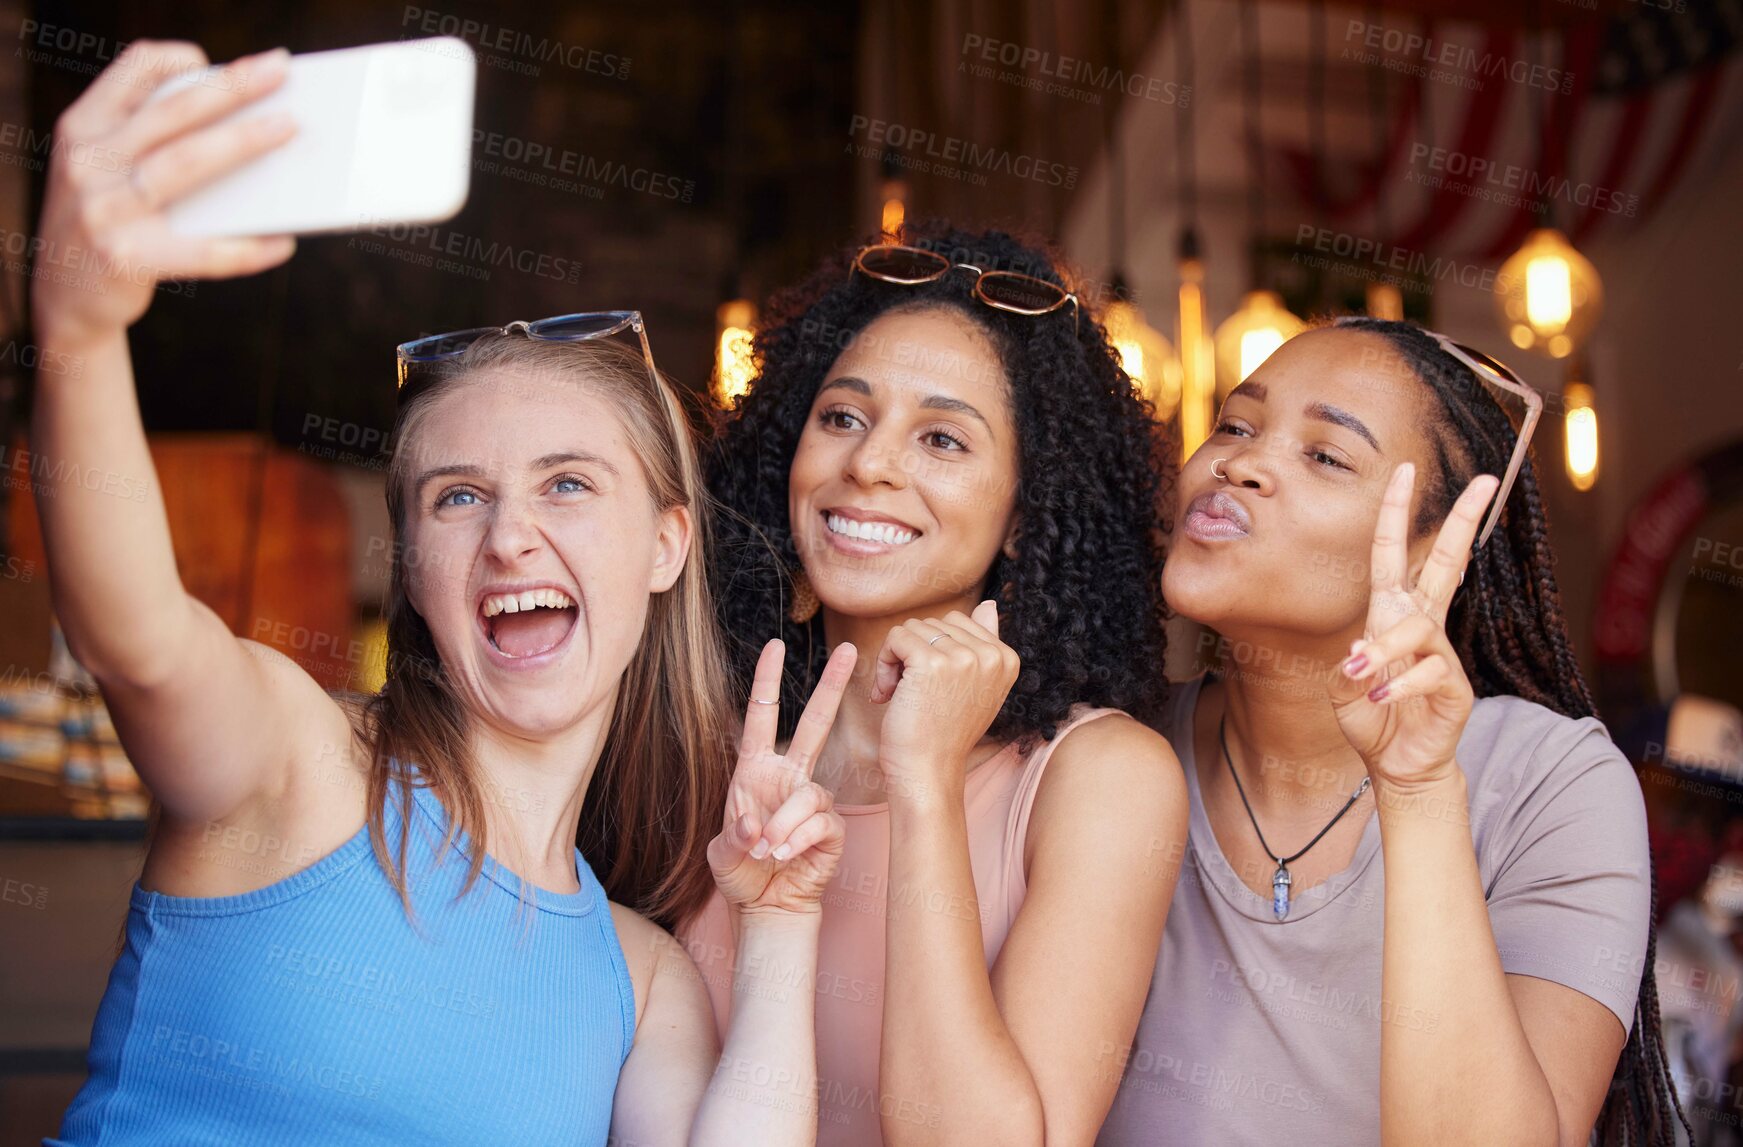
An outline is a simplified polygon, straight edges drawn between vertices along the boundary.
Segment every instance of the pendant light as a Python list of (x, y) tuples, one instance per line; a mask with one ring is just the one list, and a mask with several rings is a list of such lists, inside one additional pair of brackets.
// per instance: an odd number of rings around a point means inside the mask
[(729, 134), (725, 174), (728, 217), (734, 229), (733, 268), (725, 273), (722, 295), (727, 299), (716, 307), (716, 353), (710, 393), (721, 407), (729, 409), (751, 389), (756, 373), (751, 349), (757, 309), (745, 290), (743, 264), (746, 241), (742, 162), (746, 149), (742, 139), (745, 114), (745, 90), (742, 73), (743, 45), (739, 44), (733, 58), (741, 63), (732, 70), (730, 83)]
[(1143, 313), (1130, 299), (1129, 288), (1117, 273), (1111, 286), (1113, 296), (1102, 315), (1110, 340), (1120, 355), (1122, 368), (1132, 380), (1135, 389), (1154, 406), (1156, 417), (1165, 421), (1179, 410), (1182, 390), (1181, 368), (1173, 347), (1166, 337), (1149, 325)]
[(1275, 291), (1254, 289), (1245, 294), (1238, 310), (1218, 327), (1215, 335), (1218, 388), (1219, 396), (1224, 396), (1249, 375), (1287, 340), (1306, 329), (1306, 324), (1288, 310), (1281, 296)]
[[(893, 149), (885, 148), (880, 159), (879, 210), (880, 241), (886, 244), (902, 244), (911, 189)], [(886, 0), (887, 21), (884, 27), (883, 53), (886, 66), (883, 77), (885, 88), (883, 98), (888, 109), (887, 119), (893, 123), (900, 118), (897, 102), (899, 89), (897, 46), (899, 38), (895, 0)]]
[[(1111, 270), (1110, 299), (1101, 315), (1109, 338), (1120, 355), (1121, 364), (1137, 392), (1152, 403), (1157, 419), (1165, 420), (1174, 416), (1181, 402), (1181, 371), (1172, 343), (1149, 323), (1141, 308), (1134, 301), (1124, 271), (1125, 239), (1125, 170), (1116, 130), (1117, 112), (1111, 109), (1103, 117), (1105, 144), (1109, 161), (1109, 255)], [(1112, 33), (1115, 20), (1111, 18), (1103, 25), (1109, 30), (1107, 49), (1109, 59), (1117, 59), (1118, 45)]]
[(713, 388), (716, 400), (721, 406), (730, 409), (738, 399), (748, 393), (756, 376), (752, 347), (756, 316), (756, 306), (749, 298), (739, 295), (719, 305), (716, 311), (716, 362)]
[(1563, 430), (1565, 468), (1571, 483), (1577, 491), (1588, 491), (1595, 485), (1599, 466), (1598, 422), (1593, 388), (1585, 379), (1588, 373), (1583, 355), (1569, 359), (1569, 367), (1563, 390), (1564, 407)]
[[(1500, 266), (1495, 293), (1496, 305), (1510, 341), (1519, 348), (1546, 353), (1555, 358), (1567, 358), (1582, 345), (1596, 324), (1602, 309), (1602, 284), (1593, 265), (1576, 250), (1565, 234), (1555, 226), (1554, 197), (1545, 197), (1538, 211), (1540, 226), (1529, 233), (1521, 247)], [(1530, 100), (1537, 143), (1537, 170), (1542, 178), (1546, 161), (1546, 133), (1540, 93), (1526, 87), (1526, 98)], [(1541, 21), (1534, 21), (1533, 64), (1537, 63), (1544, 31)], [(1571, 173), (1571, 155), (1564, 155), (1564, 164)], [(1539, 4), (1534, 6), (1534, 13), (1541, 15)]]
[(1558, 228), (1545, 227), (1533, 230), (1519, 249), (1502, 264), (1497, 279), (1496, 299), (1511, 342), (1522, 349), (1535, 350), (1565, 359), (1581, 346), (1596, 324), (1602, 308), (1602, 285), (1595, 269)]
[(1241, 13), (1244, 82), (1242, 100), (1247, 169), (1249, 241), (1251, 245), (1250, 287), (1236, 311), (1217, 328), (1214, 339), (1218, 398), (1224, 397), (1285, 341), (1305, 329), (1305, 324), (1287, 309), (1279, 293), (1261, 288), (1262, 250), (1266, 233), (1263, 208), (1261, 135), (1258, 120), (1260, 112), (1257, 18), (1253, 0), (1242, 0)]
[[(1209, 436), (1215, 387), (1214, 348), (1206, 326), (1203, 292), (1204, 268), (1196, 220), (1194, 156), (1194, 103), (1190, 103), (1175, 116), (1181, 223), (1178, 250), (1178, 335), (1181, 373), (1180, 426), (1183, 457), (1189, 457)], [(1195, 81), (1189, 12), (1191, 0), (1176, 0), (1177, 69), (1184, 89), (1191, 90)]]
[(897, 244), (902, 243), (910, 188), (892, 151), (886, 150), (881, 162), (879, 227), (881, 241), (887, 244)]

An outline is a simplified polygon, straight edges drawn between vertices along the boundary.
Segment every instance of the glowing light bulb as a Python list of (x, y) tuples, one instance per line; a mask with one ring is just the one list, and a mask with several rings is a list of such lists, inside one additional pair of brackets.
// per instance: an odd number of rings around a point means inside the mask
[(1273, 328), (1246, 332), (1240, 336), (1239, 365), (1240, 374), (1243, 379), (1247, 376), (1285, 341), (1283, 333)]
[(1565, 259), (1558, 253), (1533, 257), (1526, 266), (1526, 303), (1528, 323), (1533, 330), (1559, 332), (1564, 329), (1572, 315), (1571, 268)]
[(880, 227), (885, 243), (901, 243), (905, 217), (905, 203), (908, 191), (905, 181), (899, 178), (890, 178), (883, 182), (880, 193), (881, 198)]
[(1120, 355), (1123, 368), (1132, 379), (1136, 390), (1153, 404), (1160, 419), (1171, 417), (1179, 407), (1181, 392), (1181, 370), (1173, 348), (1166, 337), (1149, 325), (1141, 310), (1127, 300), (1115, 298), (1104, 310), (1103, 319), (1111, 341)]
[(1557, 230), (1546, 228), (1531, 232), (1519, 249), (1503, 263), (1495, 281), (1495, 296), (1500, 317), (1514, 345), (1564, 359), (1578, 350), (1597, 322), (1602, 310), (1602, 284), (1593, 265)]
[(1215, 332), (1215, 347), (1218, 396), (1223, 396), (1241, 382), (1287, 340), (1305, 329), (1305, 324), (1287, 309), (1279, 295), (1271, 291), (1249, 291), (1240, 306)]
[(756, 374), (752, 343), (756, 311), (754, 304), (749, 299), (739, 298), (721, 304), (717, 311), (717, 351), (714, 386), (716, 401), (728, 409), (741, 397), (749, 393)]
[(1584, 383), (1569, 381), (1564, 388), (1564, 442), (1566, 470), (1574, 487), (1582, 491), (1591, 489), (1595, 483), (1599, 459), (1598, 424), (1592, 387)]
[(1202, 262), (1198, 258), (1186, 257), (1180, 260), (1179, 313), (1179, 343), (1182, 380), (1180, 422), (1184, 456), (1190, 456), (1208, 437), (1212, 413), (1211, 405), (1215, 392), (1216, 370), (1212, 341), (1207, 335), (1202, 287), (1204, 271)]

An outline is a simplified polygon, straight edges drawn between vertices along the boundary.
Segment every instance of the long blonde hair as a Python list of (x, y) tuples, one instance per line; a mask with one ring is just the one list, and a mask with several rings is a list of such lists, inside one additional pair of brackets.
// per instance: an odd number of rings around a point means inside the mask
[(483, 788), (468, 736), (467, 715), (445, 672), (427, 626), (408, 599), (404, 545), (408, 490), (419, 425), (434, 399), (482, 370), (513, 371), (517, 385), (576, 386), (609, 402), (622, 418), (658, 511), (688, 506), (694, 532), (684, 566), (670, 590), (652, 595), (641, 643), (621, 678), (610, 726), (582, 810), (577, 843), (610, 897), (669, 928), (701, 907), (714, 886), (704, 853), (722, 814), (736, 727), (730, 717), (725, 663), (706, 571), (709, 514), (690, 419), (670, 383), (650, 381), (642, 356), (606, 339), (567, 343), (497, 335), (475, 342), (460, 356), (427, 366), (434, 374), (398, 412), (391, 436), (386, 498), (393, 534), (388, 602), (386, 684), (364, 707), (362, 736), (372, 751), (367, 780), (368, 823), (375, 854), (408, 907), (405, 832), (394, 858), (386, 846), (385, 809), (392, 782), (398, 781), (401, 822), (410, 814), (413, 784), (426, 784), (440, 794), (449, 815), (445, 849), (460, 831), (472, 840), (468, 889), (479, 873), (487, 850)]

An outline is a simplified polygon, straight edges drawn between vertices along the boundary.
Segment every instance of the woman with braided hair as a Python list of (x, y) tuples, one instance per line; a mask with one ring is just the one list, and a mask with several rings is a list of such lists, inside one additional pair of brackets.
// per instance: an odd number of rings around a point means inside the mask
[(1218, 668), (1174, 689), (1163, 727), (1182, 763), (1190, 799), (1189, 843), (1148, 1002), (1100, 1143), (1501, 1144), (1671, 1144), (1684, 1120), (1667, 1075), (1652, 969), (1654, 893), (1642, 796), (1631, 768), (1598, 721), (1565, 632), (1540, 494), (1527, 449), (1536, 396), (1494, 360), (1408, 323), (1348, 317), (1290, 340), (1227, 397), (1211, 436), (1183, 467), (1163, 593), (1174, 610), (1214, 630)]

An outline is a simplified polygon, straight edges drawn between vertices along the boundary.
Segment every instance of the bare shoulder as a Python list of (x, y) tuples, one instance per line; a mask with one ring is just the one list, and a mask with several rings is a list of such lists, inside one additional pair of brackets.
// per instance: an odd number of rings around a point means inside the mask
[(634, 991), (638, 1035), (654, 989), (658, 986), (664, 995), (668, 986), (685, 981), (702, 982), (693, 962), (681, 943), (663, 928), (632, 909), (616, 902), (610, 902), (612, 919)]
[(1166, 737), (1125, 713), (1112, 713), (1077, 725), (1058, 742), (1041, 782), (1039, 793), (1045, 795), (1050, 786), (1056, 790), (1084, 790), (1093, 794), (1116, 790), (1134, 796), (1185, 797), (1184, 776), (1177, 756)]
[(1171, 836), (1184, 833), (1188, 799), (1184, 775), (1178, 758), (1166, 737), (1126, 714), (1114, 713), (1087, 721), (1073, 728), (1056, 744), (1037, 791), (1025, 851), (1031, 858), (1038, 843), (1053, 835), (1076, 837), (1091, 831), (1111, 843), (1108, 834), (1151, 842), (1160, 834)]

